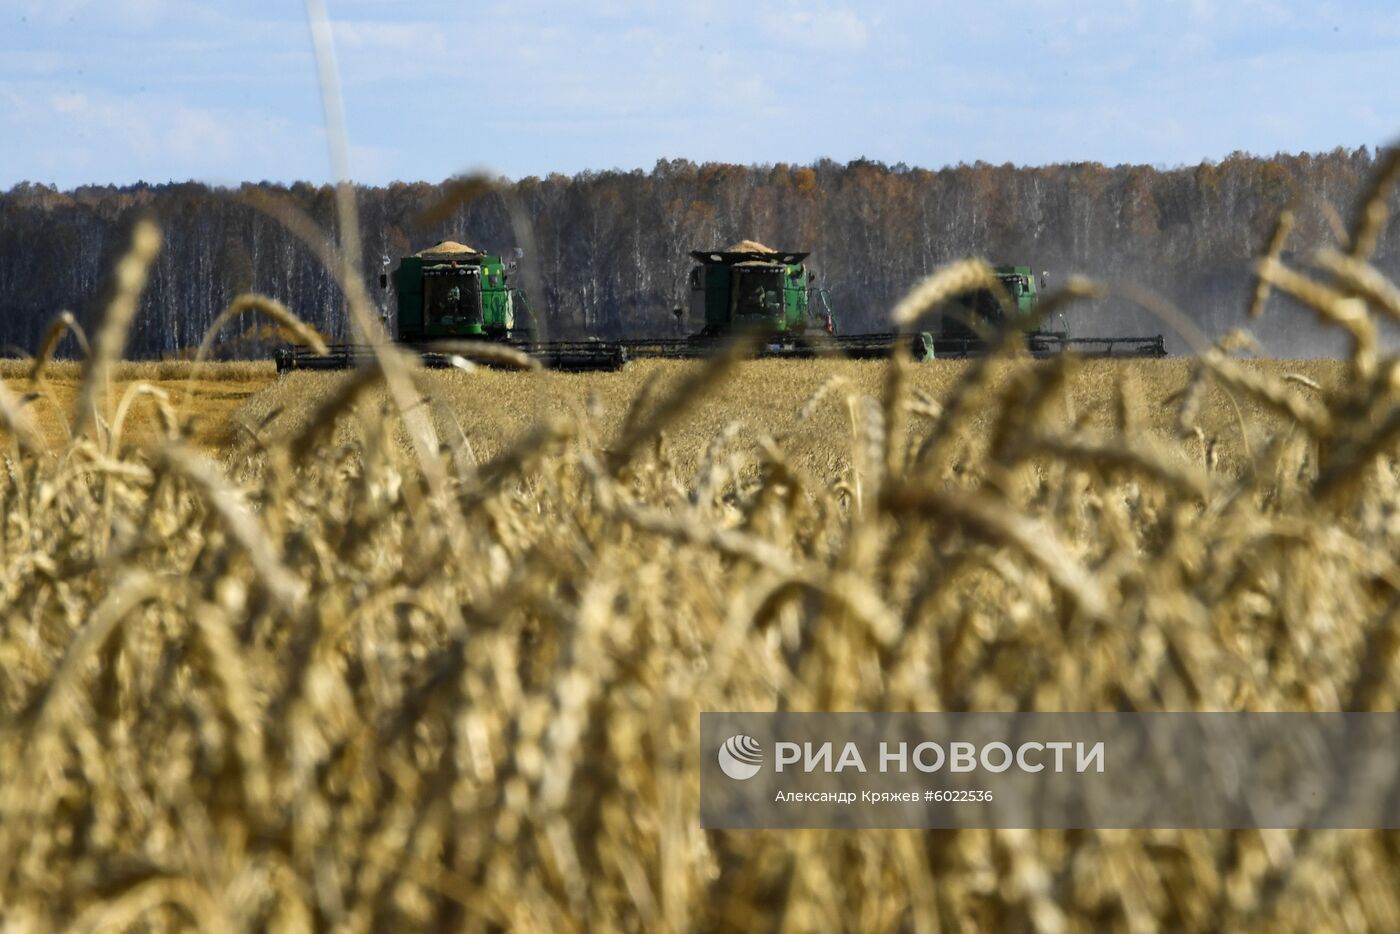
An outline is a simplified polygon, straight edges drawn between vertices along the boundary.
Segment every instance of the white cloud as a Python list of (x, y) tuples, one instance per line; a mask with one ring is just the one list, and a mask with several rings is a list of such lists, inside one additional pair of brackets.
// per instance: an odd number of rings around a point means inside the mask
[[(650, 164), (660, 156), (774, 161), (859, 156), (932, 165), (967, 160), (1034, 162), (1057, 159), (1176, 162), (1239, 149), (1316, 149), (1388, 137), (1400, 111), (1400, 89), (1388, 79), (1400, 50), (1400, 13), (1376, 0), (1345, 7), (1292, 0), (1010, 0), (995, 4), (948, 0), (687, 0), (604, 0), (586, 7), (543, 0), (489, 0), (484, 4), (421, 0), (401, 12), (370, 0), (331, 0), (357, 178), (440, 178), (470, 163), (490, 161), (511, 175)], [(0, 148), (0, 187), (26, 177), (68, 183), (142, 178), (326, 178), (328, 169), (304, 14), (298, 3), (219, 4), (203, 0), (9, 0), (31, 15), (0, 51), (0, 137), (13, 142)], [(470, 120), (451, 111), (472, 104)]]
[[(320, 126), (294, 123), (273, 113), (247, 108), (198, 106), (168, 96), (51, 90), (39, 95), (32, 86), (24, 93), (0, 93), (0, 103), (9, 103), (9, 113), (0, 107), (0, 130), (11, 123), (23, 125), (26, 144), (19, 152), (12, 146), (0, 152), (0, 186), (25, 179), (70, 185), (111, 181), (203, 179), (209, 181), (235, 183), (246, 178), (323, 178), (326, 173), (325, 144)], [(26, 102), (35, 99), (48, 102), (45, 108), (34, 108)], [(386, 161), (382, 155), (376, 157), (377, 168)]]
[(70, 64), (69, 57), (57, 52), (44, 50), (29, 50), (9, 50), (0, 52), (0, 75), (10, 74), (29, 77), (51, 75), (61, 71)]
[(178, 160), (188, 161), (227, 152), (245, 143), (233, 135), (234, 129), (228, 115), (197, 108), (180, 107), (171, 115), (168, 122), (160, 132), (160, 140)]
[(771, 40), (779, 47), (791, 43), (813, 51), (840, 52), (861, 50), (867, 46), (869, 38), (869, 26), (857, 13), (849, 9), (806, 9), (788, 5), (782, 9), (767, 12), (763, 18)]
[(77, 20), (121, 26), (128, 29), (146, 30), (161, 24), (176, 12), (198, 7), (197, 3), (178, 4), (170, 0), (21, 0), (21, 15), (40, 24), (69, 24)]
[(85, 95), (77, 93), (56, 94), (50, 99), (53, 110), (60, 114), (73, 114), (80, 113), (87, 108), (87, 99)]
[(448, 50), (448, 32), (456, 32), (451, 23), (428, 21), (419, 22), (346, 21), (333, 23), (333, 31), (338, 50), (368, 50), (406, 57), (405, 64), (425, 55), (434, 55)]

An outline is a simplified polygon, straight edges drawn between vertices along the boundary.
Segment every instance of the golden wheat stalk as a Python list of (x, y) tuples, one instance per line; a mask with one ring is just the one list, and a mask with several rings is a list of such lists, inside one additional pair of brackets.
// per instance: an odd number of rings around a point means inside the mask
[(1360, 211), (1352, 233), (1350, 255), (1355, 259), (1365, 261), (1372, 255), (1389, 218), (1388, 200), (1393, 189), (1400, 180), (1400, 146), (1392, 146), (1386, 152), (1379, 165), (1370, 188), (1362, 199)]
[(110, 370), (122, 354), (130, 326), (139, 307), (139, 301), (145, 287), (149, 270), (160, 248), (160, 234), (153, 222), (142, 220), (133, 227), (129, 248), (114, 268), (112, 294), (93, 342), (92, 351), (87, 360), (83, 381), (74, 412), (70, 434), (75, 437), (82, 435), (95, 419), (99, 393), (107, 393)]
[(148, 397), (154, 400), (158, 410), (161, 414), (162, 424), (167, 433), (167, 440), (173, 440), (178, 434), (178, 420), (169, 405), (170, 396), (165, 390), (146, 382), (136, 382), (129, 385), (124, 392), (118, 404), (112, 423), (107, 446), (109, 454), (115, 455), (119, 448), (124, 427), (130, 408), (139, 397)]
[(1315, 391), (1322, 391), (1322, 386), (1316, 381), (1304, 375), (1296, 373), (1287, 373), (1282, 376), (1283, 381), (1293, 383), (1307, 387)]
[(693, 406), (696, 401), (714, 389), (749, 355), (761, 336), (757, 334), (736, 336), (722, 352), (716, 354), (675, 387), (669, 395), (658, 403), (643, 417), (630, 418), (621, 438), (609, 453), (609, 462), (614, 472), (620, 471), (634, 458), (643, 444), (653, 439), (669, 424)]
[(850, 574), (819, 572), (805, 568), (771, 543), (737, 530), (717, 528), (708, 524), (671, 516), (615, 500), (610, 509), (629, 524), (652, 533), (669, 537), (701, 550), (710, 550), (760, 566), (783, 578), (831, 597), (858, 616), (879, 643), (887, 645), (896, 641), (904, 628), (901, 621), (867, 583)]
[(360, 397), (370, 388), (380, 383), (384, 377), (381, 370), (369, 368), (361, 368), (351, 372), (342, 379), (336, 390), (319, 403), (305, 426), (296, 436), (290, 446), (293, 463), (303, 463), (310, 453), (333, 428), (342, 413), (349, 411)]
[(1363, 471), (1374, 464), (1381, 455), (1393, 447), (1400, 438), (1400, 408), (1391, 408), (1389, 415), (1367, 431), (1359, 431), (1334, 448), (1325, 468), (1318, 477), (1314, 487), (1314, 494), (1319, 497), (1328, 497), (1340, 491), (1351, 488), (1361, 477)]
[[(1285, 208), (1279, 215), (1266, 247), (1264, 258), (1275, 262), (1280, 258), (1295, 223), (1294, 211)], [(1248, 311), (1248, 316), (1252, 319), (1258, 319), (1261, 315), (1269, 297), (1270, 283), (1256, 274), (1255, 290)]]
[(1313, 261), (1321, 268), (1330, 272), (1344, 285), (1368, 301), (1393, 321), (1400, 322), (1400, 289), (1371, 264), (1331, 249), (1319, 251)]
[(26, 721), (36, 736), (57, 728), (63, 719), (73, 714), (78, 682), (91, 657), (111, 636), (116, 627), (138, 607), (168, 591), (171, 582), (146, 571), (131, 569), (122, 573), (113, 586), (100, 601), (64, 653), (61, 662), (52, 673), (42, 693), (30, 707), (31, 712)]
[(1085, 438), (1041, 436), (1029, 437), (1021, 441), (1021, 453), (1038, 453), (1058, 458), (1063, 461), (1106, 473), (1125, 472), (1141, 475), (1164, 487), (1175, 496), (1190, 500), (1208, 501), (1209, 497), (1209, 482), (1206, 476), (1192, 469), (1182, 462), (1165, 454), (1152, 445), (1098, 442)]
[(246, 293), (236, 296), (214, 320), (205, 332), (191, 366), (191, 378), (201, 362), (205, 360), (218, 334), (227, 323), (245, 313), (251, 312), (265, 316), (280, 326), (293, 341), (307, 347), (322, 357), (330, 352), (323, 337), (309, 324), (296, 315), (282, 303), (273, 298), (253, 293)]
[(1315, 438), (1327, 437), (1332, 431), (1333, 427), (1329, 411), (1320, 403), (1291, 391), (1284, 383), (1259, 370), (1247, 368), (1213, 350), (1201, 360), (1214, 378), (1229, 387), (1248, 395), (1293, 421)]
[(1256, 264), (1255, 269), (1260, 279), (1289, 294), (1312, 309), (1322, 322), (1344, 329), (1351, 336), (1353, 362), (1364, 376), (1374, 372), (1377, 341), (1375, 327), (1365, 303), (1360, 299), (1343, 294), (1290, 269), (1277, 260), (1265, 257)]
[(14, 394), (8, 387), (0, 383), (0, 424), (9, 432), (21, 451), (32, 454), (40, 453), (46, 450), (46, 445), (22, 399)]
[(894, 510), (907, 510), (949, 520), (974, 536), (983, 538), (994, 544), (1011, 548), (1040, 569), (1087, 615), (1096, 619), (1106, 618), (1108, 601), (1097, 579), (1071, 556), (1067, 547), (1051, 529), (1032, 519), (1007, 510), (984, 494), (965, 491), (944, 491), (928, 485), (914, 486), (906, 484), (892, 489), (886, 496), (885, 507)]
[(938, 420), (943, 415), (943, 406), (925, 391), (916, 387), (910, 393), (912, 398), (905, 402), (905, 409), (910, 413), (934, 421)]
[(484, 173), (476, 172), (457, 176), (442, 184), (440, 192), (433, 202), (416, 216), (415, 223), (420, 229), (429, 229), (438, 227), (450, 219), (459, 209), (483, 196), (497, 191), (500, 187), (497, 181)]
[(468, 361), (482, 362), (499, 365), (518, 370), (539, 371), (543, 370), (543, 364), (537, 359), (514, 347), (489, 341), (451, 340), (438, 342), (433, 345), (434, 353), (459, 356)]
[(825, 400), (838, 391), (845, 392), (847, 400), (855, 394), (854, 384), (846, 376), (839, 374), (833, 374), (826, 379), (808, 398), (798, 410), (797, 418), (799, 422), (809, 420)]
[(91, 354), (86, 334), (71, 312), (64, 310), (59, 313), (44, 334), (31, 368), (30, 377), (31, 381), (38, 382), (42, 379), (46, 367), (65, 334), (72, 332), (85, 357)]
[[(395, 348), (373, 310), (364, 282), (351, 257), (358, 256), (358, 233), (339, 248), (310, 217), (286, 200), (269, 196), (261, 191), (246, 195), (248, 203), (276, 220), (309, 249), (341, 289), (351, 313), (352, 332), (358, 339), (367, 341), (377, 367), (383, 371), (390, 397), (404, 422), (419, 465), (430, 487), (440, 499), (445, 493), (448, 477), (439, 455), (440, 443), (436, 432), (414, 389), (412, 375), (413, 361)], [(449, 512), (445, 517), (452, 535), (461, 533), (455, 515)], [(340, 194), (341, 186), (337, 187), (337, 206), (345, 210)], [(349, 221), (354, 221), (352, 196), (348, 208)], [(341, 215), (342, 231), (348, 217)]]
[(219, 934), (233, 929), (219, 911), (219, 902), (205, 887), (193, 879), (178, 876), (158, 875), (154, 877), (139, 878), (126, 888), (114, 893), (110, 900), (96, 903), (75, 920), (73, 931), (84, 932), (126, 931), (139, 921), (156, 913), (156, 909), (167, 907), (180, 909), (179, 916), (192, 920), (198, 928)]
[(269, 593), (288, 611), (294, 611), (300, 607), (307, 589), (305, 582), (297, 579), (282, 563), (277, 550), (243, 497), (231, 487), (216, 466), (207, 457), (180, 444), (168, 443), (155, 449), (157, 461), (164, 469), (186, 481), (219, 516), (233, 539), (242, 547)]
[(940, 268), (913, 287), (894, 307), (890, 316), (897, 328), (910, 326), (948, 300), (966, 294), (983, 289), (1003, 291), (1001, 284), (989, 266), (981, 260), (967, 259), (954, 262)]

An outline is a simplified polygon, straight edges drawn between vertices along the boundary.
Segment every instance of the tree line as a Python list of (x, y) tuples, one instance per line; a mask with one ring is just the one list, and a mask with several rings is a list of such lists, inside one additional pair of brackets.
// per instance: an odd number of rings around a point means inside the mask
[[(462, 198), (463, 183), (400, 183), (355, 189), (364, 249), (360, 260), (375, 295), (383, 258), (397, 258), (448, 238), (507, 255), (522, 247), (536, 287), (530, 302), (554, 336), (659, 336), (679, 332), (671, 311), (682, 299), (690, 252), (751, 238), (783, 250), (806, 251), (845, 333), (884, 329), (886, 312), (908, 287), (945, 262), (971, 255), (1048, 270), (1052, 285), (1072, 273), (1145, 286), (1175, 302), (1211, 337), (1239, 325), (1252, 287), (1248, 264), (1264, 246), (1278, 212), (1291, 204), (1298, 219), (1289, 247), (1300, 262), (1320, 247), (1339, 243), (1376, 169), (1377, 153), (1363, 149), (1258, 158), (1243, 154), (1194, 166), (1168, 169), (1083, 163), (1030, 167), (978, 163), (932, 170), (867, 161), (753, 166), (662, 160), (650, 171), (605, 171), (498, 182)], [(51, 318), (67, 308), (90, 320), (99, 311), (103, 281), (135, 215), (154, 216), (166, 237), (130, 339), (130, 356), (157, 357), (187, 354), (232, 297), (248, 289), (276, 297), (334, 339), (349, 336), (343, 299), (317, 254), (264, 205), (271, 202), (292, 208), (335, 236), (334, 190), (328, 186), (260, 183), (228, 188), (189, 183), (72, 189), (22, 183), (0, 195), (0, 345), (32, 352)], [(1119, 298), (1073, 310), (1069, 325), (1081, 337), (1167, 332), (1160, 322)], [(1333, 349), (1301, 311), (1279, 306), (1256, 329), (1276, 355), (1300, 355)], [(220, 343), (226, 353), (266, 353), (271, 337), (251, 320), (231, 328)], [(1393, 277), (1400, 268), (1400, 246), (1385, 236), (1375, 263)]]

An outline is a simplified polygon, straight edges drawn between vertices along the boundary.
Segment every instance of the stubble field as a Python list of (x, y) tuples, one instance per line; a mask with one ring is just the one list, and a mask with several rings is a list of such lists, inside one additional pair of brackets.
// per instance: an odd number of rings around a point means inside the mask
[[(166, 402), (180, 417), (185, 437), (203, 450), (220, 450), (233, 442), (236, 423), (230, 416), (251, 396), (267, 388), (276, 378), (272, 361), (204, 364), (197, 368), (184, 361), (157, 363), (121, 363), (113, 369), (111, 393), (118, 401), (132, 392), (121, 427), (120, 438), (134, 445), (150, 445), (164, 437), (158, 400)], [(72, 361), (51, 362), (37, 381), (31, 379), (32, 362), (6, 359), (0, 362), (0, 382), (21, 398), (33, 393), (28, 412), (47, 446), (61, 449), (69, 439), (69, 428), (83, 379), (83, 367)], [(141, 391), (143, 385), (154, 391)]]

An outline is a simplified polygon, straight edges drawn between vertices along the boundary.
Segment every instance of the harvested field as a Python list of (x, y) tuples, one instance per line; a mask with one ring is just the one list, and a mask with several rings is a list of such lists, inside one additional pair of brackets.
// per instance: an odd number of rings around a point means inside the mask
[[(144, 384), (164, 394), (167, 405), (182, 412), (185, 437), (203, 450), (218, 451), (233, 441), (231, 417), (236, 408), (275, 379), (275, 369), (270, 361), (214, 363), (201, 364), (198, 368), (180, 360), (155, 362), (127, 362), (117, 365), (112, 375), (112, 396), (119, 400), (134, 388)], [(59, 448), (67, 439), (67, 427), (72, 417), (82, 379), (81, 366), (73, 361), (51, 362), (40, 385), (29, 382), (32, 365), (29, 361), (0, 360), (0, 383), (19, 395), (38, 393), (28, 408), (47, 444)], [(153, 394), (135, 395), (124, 424), (123, 437), (133, 444), (152, 444), (163, 437), (157, 396)]]

